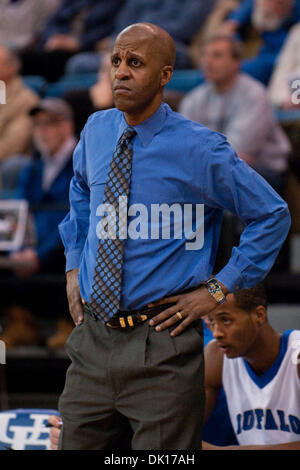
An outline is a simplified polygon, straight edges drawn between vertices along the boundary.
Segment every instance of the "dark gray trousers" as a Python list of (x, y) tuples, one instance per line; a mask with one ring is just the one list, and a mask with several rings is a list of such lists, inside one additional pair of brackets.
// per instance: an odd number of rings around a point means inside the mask
[(201, 448), (201, 436), (204, 408), (204, 377), (203, 336), (197, 328), (191, 327), (172, 339), (168, 330), (158, 332), (146, 322), (132, 329), (114, 330), (107, 327), (101, 322), (96, 320), (89, 314), (85, 313), (84, 322), (73, 330), (66, 344), (68, 354), (72, 362), (67, 372), (65, 388), (59, 402), (59, 408), (63, 421), (59, 448), (72, 450), (91, 449), (98, 450), (102, 449), (167, 450), (196, 450)]

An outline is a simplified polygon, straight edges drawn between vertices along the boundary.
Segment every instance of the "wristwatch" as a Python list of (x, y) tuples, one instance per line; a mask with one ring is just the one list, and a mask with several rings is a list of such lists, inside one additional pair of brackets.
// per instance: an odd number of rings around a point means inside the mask
[(225, 296), (217, 279), (212, 278), (205, 282), (204, 283), (204, 284), (208, 291), (216, 301), (220, 304), (224, 303), (226, 300), (226, 296)]

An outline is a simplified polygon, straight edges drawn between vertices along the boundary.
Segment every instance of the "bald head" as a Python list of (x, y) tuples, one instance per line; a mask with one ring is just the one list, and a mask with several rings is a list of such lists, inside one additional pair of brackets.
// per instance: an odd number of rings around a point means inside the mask
[(154, 24), (144, 22), (146, 23), (137, 23), (129, 26), (120, 32), (116, 39), (115, 43), (117, 44), (118, 40), (126, 38), (141, 41), (151, 41), (151, 46), (152, 52), (160, 62), (161, 66), (170, 65), (174, 67), (176, 55), (176, 51), (174, 42), (172, 38), (167, 31)]

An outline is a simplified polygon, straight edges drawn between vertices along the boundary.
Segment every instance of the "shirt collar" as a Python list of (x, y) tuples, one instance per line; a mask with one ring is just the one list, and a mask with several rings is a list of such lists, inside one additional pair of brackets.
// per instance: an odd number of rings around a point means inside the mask
[[(137, 134), (141, 140), (143, 145), (145, 146), (149, 145), (155, 134), (159, 133), (165, 121), (167, 113), (168, 105), (164, 103), (162, 103), (156, 112), (147, 119), (141, 123), (135, 126), (130, 126), (136, 130)], [(124, 114), (122, 114), (122, 117), (118, 132), (117, 139), (119, 140), (125, 129), (129, 126), (125, 119)]]

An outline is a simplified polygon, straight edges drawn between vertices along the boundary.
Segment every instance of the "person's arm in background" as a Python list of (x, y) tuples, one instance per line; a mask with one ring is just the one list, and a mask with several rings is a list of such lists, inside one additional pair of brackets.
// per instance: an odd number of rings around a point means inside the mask
[(185, 2), (181, 0), (170, 2), (164, 2), (161, 9), (157, 15), (157, 20), (161, 20), (161, 26), (165, 28), (174, 39), (179, 40), (185, 43), (189, 43), (194, 35), (197, 33), (213, 9), (215, 4), (215, 0), (208, 2), (205, 0), (189, 0)]
[(108, 3), (107, 0), (101, 0), (93, 8), (86, 18), (84, 30), (82, 34), (79, 39), (80, 45), (80, 50), (88, 50), (93, 49), (96, 43), (101, 40), (110, 36), (113, 31), (114, 21), (117, 13), (120, 9), (124, 2), (124, 0), (110, 0)]
[(62, 35), (70, 34), (71, 30), (71, 23), (74, 17), (79, 13), (82, 8), (82, 2), (77, 0), (64, 0), (60, 7), (57, 9), (53, 15), (48, 21), (44, 29), (42, 37), (42, 43), (46, 44), (49, 39), (53, 36), (64, 34)]
[(221, 28), (221, 34), (233, 35), (240, 27), (248, 25), (251, 21), (252, 14), (255, 0), (244, 0), (238, 8), (231, 13), (229, 15), (227, 19), (223, 24)]
[(75, 36), (72, 32), (71, 26), (73, 20), (82, 9), (82, 2), (72, 2), (65, 0), (65, 2), (48, 23), (44, 34), (43, 39), (45, 49), (49, 51), (58, 49), (76, 51), (92, 50), (99, 41), (107, 37), (112, 33), (113, 29), (114, 18), (123, 0), (112, 0), (109, 2), (101, 0), (91, 8), (84, 21), (83, 31), (80, 36)]
[(70, 312), (74, 322), (77, 325), (83, 321), (83, 310), (78, 279), (78, 273), (81, 253), (82, 253), (88, 232), (90, 211), (89, 207), (90, 201), (90, 192), (88, 182), (86, 167), (85, 142), (85, 128), (82, 132), (80, 140), (74, 152), (73, 159), (74, 175), (71, 181), (70, 188), (70, 210), (64, 220), (60, 223), (59, 230), (65, 250), (66, 262), (67, 294)]
[(230, 13), (236, 9), (237, 7), (238, 0), (218, 0), (218, 2), (208, 19), (206, 23), (201, 31), (202, 35), (202, 40), (206, 40), (215, 35), (220, 28), (222, 24), (226, 19)]
[(61, 0), (52, 0), (50, 3), (49, 0), (41, 0), (38, 4), (39, 8), (38, 12), (39, 16), (36, 20), (37, 22), (37, 30), (41, 35), (48, 21), (49, 20), (53, 17), (60, 6), (61, 4)]
[(206, 422), (214, 408), (220, 391), (222, 387), (222, 378), (223, 358), (223, 354), (217, 346), (215, 341), (210, 341), (207, 345), (204, 350), (205, 366), (205, 402), (204, 423)]

